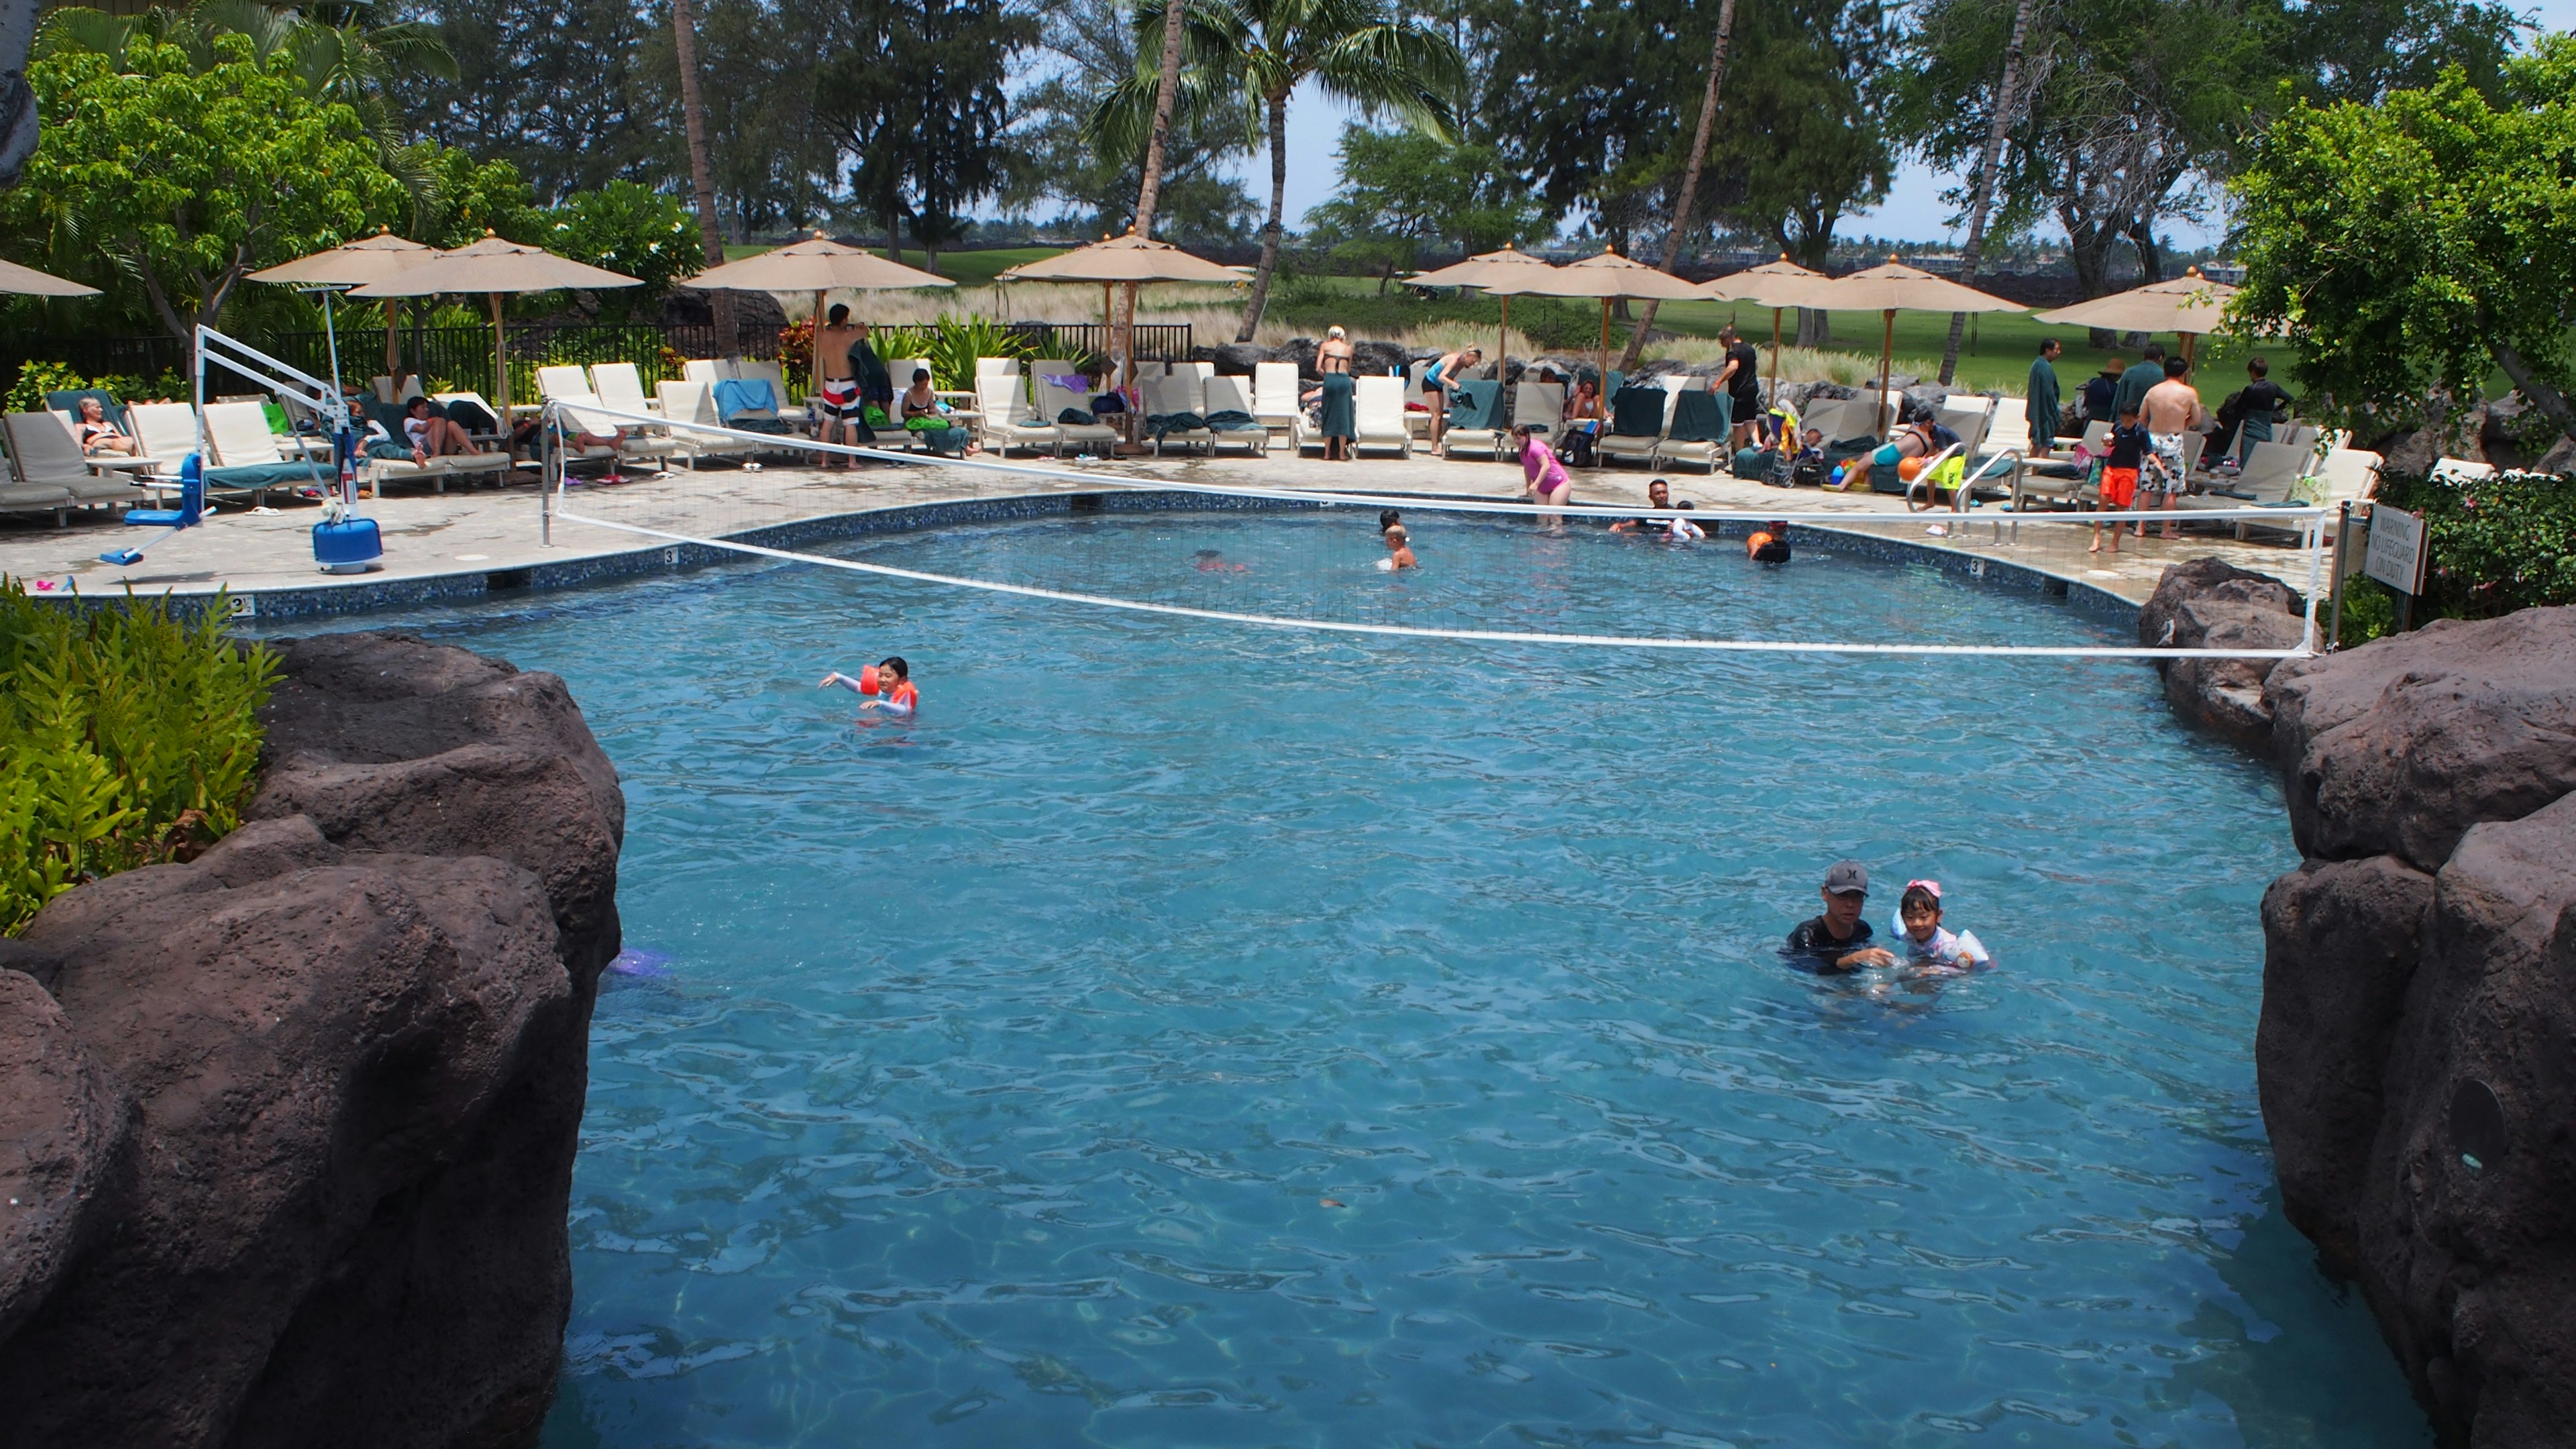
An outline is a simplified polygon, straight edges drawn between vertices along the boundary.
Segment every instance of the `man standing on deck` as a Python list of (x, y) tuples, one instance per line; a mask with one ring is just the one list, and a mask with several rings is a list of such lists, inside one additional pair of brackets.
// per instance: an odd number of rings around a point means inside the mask
[(1731, 323), (1721, 329), (1720, 338), (1725, 357), (1725, 366), (1711, 384), (1710, 391), (1728, 398), (1731, 451), (1754, 445), (1760, 411), (1760, 359), (1758, 351), (1743, 339)]
[[(834, 304), (814, 334), (812, 350), (816, 381), (814, 399), (819, 421), (818, 438), (825, 443), (876, 441), (861, 417), (864, 405), (851, 354), (868, 335), (866, 325), (849, 323), (850, 310), (846, 304)], [(825, 469), (855, 466), (855, 460), (827, 453), (820, 464)]]
[[(2165, 361), (2162, 380), (2145, 394), (2141, 411), (2150, 446), (2164, 466), (2163, 508), (2172, 509), (2186, 484), (2185, 445), (2187, 434), (2203, 427), (2207, 418), (2196, 390), (2188, 381), (2188, 364), (2178, 356)], [(2173, 539), (2178, 535), (2173, 521), (2164, 523), (2162, 538)], [(2140, 520), (2140, 536), (2144, 537), (2144, 521)]]
[(2043, 339), (2030, 372), (2026, 396), (2026, 414), (2031, 458), (2047, 458), (2052, 455), (2062, 413), (2060, 382), (2053, 364), (2061, 349), (2059, 341), (2052, 337)]
[(2133, 411), (2143, 412), (2146, 394), (2164, 381), (2166, 353), (2161, 344), (2151, 342), (2143, 349), (2140, 361), (2126, 370), (2119, 382), (2113, 398), (2112, 415), (2115, 420)]

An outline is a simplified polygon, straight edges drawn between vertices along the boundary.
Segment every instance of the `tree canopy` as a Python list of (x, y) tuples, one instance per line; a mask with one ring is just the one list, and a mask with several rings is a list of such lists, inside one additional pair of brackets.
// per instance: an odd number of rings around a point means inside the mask
[(2236, 184), (2247, 279), (2233, 312), (2242, 324), (2287, 330), (2297, 378), (2317, 402), (2385, 427), (2419, 422), (2431, 397), (2473, 395), (2497, 368), (2567, 436), (2576, 440), (2576, 340), (2571, 340), (2571, 295), (2576, 295), (2576, 39), (2559, 35), (2503, 69), (2496, 99), (2481, 93), (2464, 67), (2450, 68), (2427, 88), (2388, 91), (2377, 103), (2296, 104), (2269, 129)]

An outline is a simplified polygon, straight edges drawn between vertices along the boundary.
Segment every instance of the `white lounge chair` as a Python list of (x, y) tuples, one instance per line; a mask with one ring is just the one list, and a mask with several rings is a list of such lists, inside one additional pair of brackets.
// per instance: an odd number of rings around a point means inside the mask
[(1105, 455), (1113, 455), (1121, 436), (1117, 428), (1096, 422), (1089, 424), (1071, 424), (1058, 421), (1065, 410), (1089, 411), (1089, 396), (1065, 387), (1051, 378), (1076, 376), (1070, 360), (1038, 360), (1032, 368), (1036, 398), (1035, 409), (1038, 417), (1056, 427), (1055, 453), (1060, 457), (1067, 444), (1078, 450), (1098, 446)]
[(2382, 455), (2373, 451), (2338, 448), (2328, 452), (2312, 473), (2311, 480), (2319, 502), (2330, 508), (2340, 503), (2365, 501), (2373, 496), (2384, 461)]
[(1273, 432), (1285, 430), (1290, 451), (1295, 454), (1301, 446), (1304, 414), (1299, 402), (1300, 390), (1296, 365), (1284, 362), (1262, 362), (1255, 365), (1253, 376), (1253, 414), (1266, 430)]
[(1216, 446), (1239, 446), (1256, 456), (1266, 455), (1270, 446), (1270, 435), (1267, 428), (1259, 424), (1252, 394), (1251, 379), (1240, 375), (1213, 375), (1204, 380), (1201, 391), (1206, 415), (1212, 420), (1219, 414), (1228, 412), (1241, 413), (1254, 418), (1253, 426), (1222, 429), (1211, 422)]
[(711, 384), (699, 381), (666, 379), (656, 384), (658, 409), (666, 422), (673, 457), (693, 471), (696, 462), (705, 459), (750, 459), (763, 450), (760, 444), (712, 430), (724, 426), (713, 401)]
[(9, 503), (10, 508), (54, 510), (60, 524), (67, 508), (136, 503), (143, 497), (133, 482), (121, 475), (101, 476), (81, 454), (75, 433), (64, 414), (44, 412), (6, 414), (5, 426), (15, 480), (11, 493), (24, 501)]
[(646, 392), (636, 366), (631, 363), (601, 363), (592, 365), (590, 369), (593, 393), (604, 406), (623, 412), (656, 414), (660, 411), (657, 398)]
[[(1139, 387), (1149, 428), (1153, 417), (1189, 412), (1204, 417), (1203, 402), (1196, 394), (1195, 379), (1185, 375), (1158, 377), (1148, 375), (1139, 377)], [(1215, 432), (1203, 426), (1198, 428), (1168, 430), (1152, 437), (1153, 452), (1160, 457), (1166, 445), (1197, 449), (1212, 455), (1216, 440)]]
[(1386, 448), (1409, 458), (1413, 437), (1406, 422), (1404, 404), (1405, 380), (1397, 377), (1363, 376), (1355, 377), (1353, 449)]
[[(550, 366), (538, 368), (538, 387), (548, 402), (557, 404), (563, 427), (563, 444), (567, 461), (609, 461), (613, 470), (620, 462), (632, 458), (666, 461), (673, 449), (669, 438), (633, 421), (605, 414), (601, 400), (591, 392), (583, 369), (576, 366)], [(618, 438), (615, 444), (580, 445), (574, 435), (575, 431), (585, 435)]]
[(979, 412), (978, 429), (985, 446), (1001, 456), (1014, 446), (1032, 451), (1057, 448), (1060, 436), (1058, 425), (1040, 420), (1030, 405), (1020, 377), (1015, 373), (1007, 375), (987, 374), (978, 378)]
[(2499, 470), (2491, 463), (2444, 457), (2436, 460), (2428, 475), (2432, 479), (2460, 482), (2475, 481), (2496, 476)]
[(1622, 434), (1607, 430), (1596, 445), (1596, 451), (1604, 467), (1616, 459), (1634, 459), (1650, 465), (1668, 438), (1673, 414), (1679, 399), (1679, 390), (1643, 388), (1638, 384), (1630, 384), (1622, 391), (1660, 392), (1660, 421), (1652, 435)]

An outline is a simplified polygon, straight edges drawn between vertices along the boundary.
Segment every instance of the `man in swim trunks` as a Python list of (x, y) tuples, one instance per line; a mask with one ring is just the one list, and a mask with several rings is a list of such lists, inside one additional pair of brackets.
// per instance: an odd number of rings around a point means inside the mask
[[(850, 353), (869, 335), (866, 325), (849, 323), (850, 309), (844, 303), (830, 306), (825, 325), (817, 328), (812, 344), (816, 383), (814, 398), (819, 420), (819, 441), (836, 443), (861, 439), (873, 442), (861, 420), (864, 404)], [(820, 465), (826, 469), (854, 467), (856, 460), (826, 453)]]
[[(2164, 509), (2173, 510), (2187, 482), (2184, 452), (2185, 434), (2202, 426), (2206, 417), (2197, 392), (2188, 381), (2189, 363), (2181, 357), (2168, 357), (2163, 364), (2164, 379), (2145, 394), (2140, 411), (2153, 453), (2162, 464), (2161, 491)], [(2170, 540), (2178, 537), (2175, 523), (2168, 521), (2163, 526), (2162, 538)], [(2142, 519), (2140, 536), (2145, 535)]]
[(1871, 945), (1872, 929), (1863, 917), (1869, 883), (1867, 869), (1857, 861), (1845, 859), (1831, 866), (1822, 887), (1823, 913), (1800, 924), (1788, 935), (1786, 953), (1824, 974), (1896, 964), (1896, 957), (1888, 950)]

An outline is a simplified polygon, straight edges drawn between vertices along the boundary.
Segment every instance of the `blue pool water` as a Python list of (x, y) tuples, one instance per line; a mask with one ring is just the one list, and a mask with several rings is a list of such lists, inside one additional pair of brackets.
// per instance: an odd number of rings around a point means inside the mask
[[(430, 634), (564, 674), (623, 773), (631, 809), (620, 899), (631, 957), (602, 993), (572, 1220), (577, 1299), (549, 1447), (602, 1445), (2425, 1445), (2429, 1438), (2363, 1308), (2328, 1286), (2278, 1209), (2253, 1089), (2261, 887), (2293, 859), (2267, 773), (2174, 725), (2140, 665), (1659, 655), (1314, 636), (1064, 608), (801, 568), (741, 568), (422, 621)], [(1580, 531), (1418, 520), (1421, 579), (1379, 577), (1366, 520), (1195, 514), (1007, 524), (865, 541), (846, 553), (916, 567), (1214, 604), (1576, 630), (2116, 642), (2060, 605), (1903, 567), (1809, 553), (1784, 570)], [(1872, 868), (1879, 929), (1905, 878), (1936, 875), (2003, 969), (1938, 984), (1814, 978), (1775, 954), (1830, 860), (1848, 853)], [(895, 651), (911, 659), (927, 703), (910, 725), (854, 725), (855, 698), (813, 682)]]

